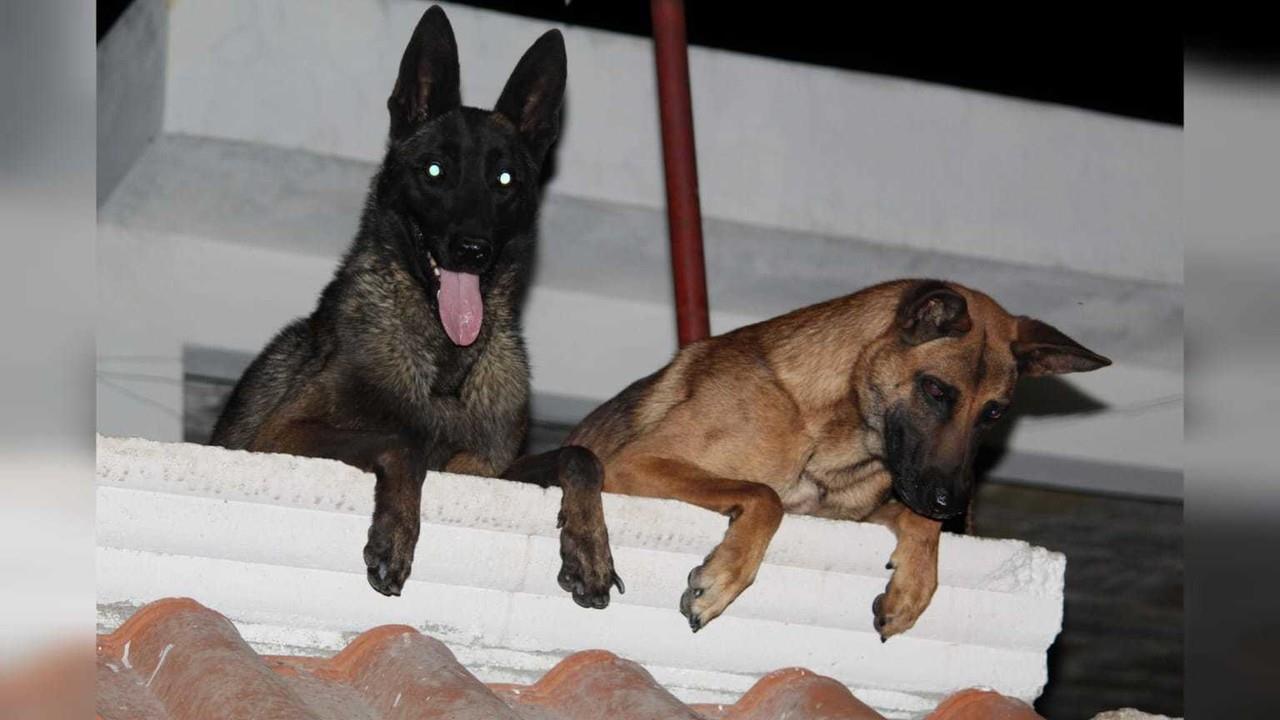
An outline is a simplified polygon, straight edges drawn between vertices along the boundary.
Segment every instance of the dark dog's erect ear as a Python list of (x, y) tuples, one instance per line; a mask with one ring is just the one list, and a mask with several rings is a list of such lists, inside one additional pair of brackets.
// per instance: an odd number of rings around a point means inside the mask
[(1011, 344), (1011, 350), (1018, 364), (1019, 373), (1024, 376), (1035, 376), (1089, 371), (1110, 365), (1110, 360), (1089, 350), (1048, 324), (1022, 315), (1017, 320), (1017, 337)]
[(512, 122), (529, 145), (536, 161), (543, 162), (545, 153), (559, 133), (560, 113), (566, 84), (567, 62), (563, 38), (559, 31), (554, 29), (545, 33), (526, 51), (509, 78), (494, 109)]
[(907, 344), (916, 345), (942, 337), (958, 337), (968, 332), (972, 326), (964, 297), (940, 281), (924, 281), (908, 289), (901, 299), (897, 313), (897, 323), (902, 338)]
[(452, 28), (443, 10), (438, 6), (432, 6), (423, 15), (415, 29), (403, 55), (396, 83), (387, 103), (390, 114), (390, 135), (393, 140), (407, 137), (419, 124), (461, 106), (460, 78), (457, 48)]

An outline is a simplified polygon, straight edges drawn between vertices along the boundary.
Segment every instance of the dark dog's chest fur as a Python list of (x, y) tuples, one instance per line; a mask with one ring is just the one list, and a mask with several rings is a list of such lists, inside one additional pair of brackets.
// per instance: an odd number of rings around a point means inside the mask
[[(375, 385), (377, 393), (395, 396), (382, 400), (404, 405), (407, 414), (429, 421), (432, 408), (442, 401), (461, 400), (466, 384), (482, 361), (492, 364), (513, 365), (510, 369), (527, 380), (527, 373), (514, 310), (528, 261), (522, 257), (495, 276), (484, 300), (486, 321), (475, 343), (463, 348), (452, 343), (443, 331), (429, 296), (430, 288), (394, 255), (381, 253), (376, 246), (387, 244), (380, 238), (368, 248), (356, 248), (325, 294), (334, 296), (331, 310), (323, 298), (317, 312), (331, 314), (342, 342), (343, 370)], [(523, 254), (519, 248), (511, 248), (514, 254)]]
[[(398, 258), (385, 252), (388, 236), (379, 233), (373, 220), (324, 292), (313, 314), (286, 327), (251, 365), (234, 391), (213, 435), (213, 443), (235, 448), (252, 448), (260, 428), (273, 415), (303, 401), (309, 416), (320, 414), (334, 427), (399, 434), (434, 448), (432, 467), (441, 467), (451, 454), (478, 444), (518, 445), (518, 441), (500, 442), (495, 436), (515, 432), (517, 414), (527, 395), (528, 367), (514, 312), (520, 281), (515, 272), (500, 276), (485, 299), (486, 323), (475, 344), (459, 348), (445, 336), (423, 288)], [(483, 382), (499, 383), (507, 400), (494, 406), (485, 401), (496, 393)]]

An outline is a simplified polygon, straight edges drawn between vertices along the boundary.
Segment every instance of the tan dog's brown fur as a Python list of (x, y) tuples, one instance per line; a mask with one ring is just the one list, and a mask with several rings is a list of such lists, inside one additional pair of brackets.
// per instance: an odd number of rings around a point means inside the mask
[(886, 592), (874, 602), (875, 626), (883, 638), (908, 630), (929, 604), (937, 584), (937, 549), (942, 521), (917, 513), (895, 498), (893, 464), (886, 456), (886, 415), (913, 411), (923, 372), (956, 392), (948, 421), (931, 427), (927, 449), (932, 461), (968, 474), (975, 437), (987, 418), (1008, 405), (1018, 376), (1092, 369), (1110, 363), (1039, 321), (1012, 316), (988, 296), (953, 283), (907, 279), (883, 284), (687, 346), (661, 371), (639, 381), (589, 415), (566, 441), (592, 450), (604, 465), (604, 491), (640, 496), (678, 499), (727, 515), (731, 522), (722, 542), (691, 575), (680, 606), (695, 631), (721, 614), (754, 580), (769, 543), (785, 512), (882, 523), (893, 529), (898, 541), (889, 563), (894, 570)]

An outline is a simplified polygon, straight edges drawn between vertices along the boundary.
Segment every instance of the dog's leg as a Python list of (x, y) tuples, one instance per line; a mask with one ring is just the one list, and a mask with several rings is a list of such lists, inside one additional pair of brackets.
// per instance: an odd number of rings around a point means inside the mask
[(546, 486), (556, 485), (562, 488), (562, 501), (557, 525), (561, 530), (560, 538), (562, 566), (557, 578), (560, 585), (582, 607), (604, 609), (610, 602), (610, 587), (615, 585), (620, 593), (625, 593), (625, 585), (614, 569), (601, 497), (604, 470), (593, 452), (578, 446), (566, 446), (542, 454), (520, 458), (502, 475), (506, 479)]
[(486, 459), (476, 454), (468, 452), (459, 452), (449, 459), (444, 468), (445, 472), (483, 477), (494, 477), (497, 473), (497, 469)]
[(410, 574), (420, 530), (421, 493), (426, 471), (426, 460), (422, 451), (414, 447), (402, 446), (379, 453), (372, 468), (377, 478), (375, 489), (375, 507), (366, 545), (363, 552), (368, 581), (373, 588), (384, 595), (399, 596)]
[(376, 478), (374, 511), (363, 556), (370, 585), (384, 595), (399, 595), (410, 573), (420, 529), (421, 490), (426, 471), (426, 459), (422, 446), (396, 434), (336, 429), (321, 421), (299, 419), (281, 423), (269, 423), (250, 446), (250, 450), (336, 459), (374, 474)]
[(873, 603), (874, 626), (884, 642), (889, 637), (909, 630), (928, 606), (937, 586), (937, 553), (942, 523), (917, 514), (899, 502), (891, 500), (873, 513), (867, 520), (888, 526), (895, 533), (897, 544), (887, 567), (894, 570), (885, 593), (876, 597)]
[(271, 417), (245, 449), (250, 451), (280, 453), (337, 460), (369, 472), (378, 454), (398, 443), (400, 439), (396, 434), (338, 429), (323, 421), (299, 418), (280, 420)]
[(766, 485), (716, 476), (686, 462), (651, 456), (628, 457), (624, 455), (611, 462), (606, 488), (611, 492), (649, 497), (678, 499), (729, 516), (729, 526), (722, 541), (688, 577), (688, 586), (680, 599), (680, 610), (688, 619), (690, 627), (696, 632), (720, 615), (734, 599), (753, 583), (769, 543), (780, 524), (784, 510), (777, 493)]

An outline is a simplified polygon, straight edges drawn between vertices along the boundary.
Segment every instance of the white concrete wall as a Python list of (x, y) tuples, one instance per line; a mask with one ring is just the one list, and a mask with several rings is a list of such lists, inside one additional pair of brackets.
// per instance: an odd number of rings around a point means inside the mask
[[(690, 57), (703, 213), (748, 223), (1161, 282), (1182, 282), (1180, 128), (914, 82), (764, 59), (695, 47)], [(399, 1), (318, 3), (311, 0), (187, 1), (172, 5), (166, 131), (249, 141), (373, 161), (381, 160), (387, 123), (385, 106), (401, 52), (425, 4)], [(656, 208), (664, 202), (651, 44), (642, 38), (564, 27), (570, 66), (568, 117), (552, 192)], [(460, 46), (464, 102), (490, 107), (518, 58), (548, 23), (445, 3)]]
[(940, 548), (938, 592), (914, 628), (882, 644), (872, 627), (871, 602), (889, 579), (884, 564), (894, 545), (890, 531), (879, 526), (788, 516), (772, 542), (756, 581), (722, 616), (694, 635), (676, 608), (687, 574), (722, 537), (725, 518), (682, 503), (617, 496), (604, 497), (615, 563), (628, 588), (603, 611), (581, 609), (555, 584), (560, 562), (555, 524), (560, 491), (493, 480), (431, 473), (424, 484), (421, 536), (411, 578), (400, 598), (385, 598), (368, 587), (361, 555), (372, 507), (373, 478), (339, 462), (100, 437), (97, 479), (98, 617), (100, 631), (111, 631), (140, 605), (165, 596), (190, 596), (228, 616), (254, 648), (262, 653), (331, 654), (357, 633), (379, 624), (405, 623), (445, 641), (462, 662), (486, 682), (531, 682), (572, 651), (602, 647), (641, 664), (685, 702), (733, 702), (764, 673), (797, 665), (836, 678), (889, 718), (921, 718), (951, 691), (982, 685), (1031, 702), (1046, 683), (1046, 650), (1061, 629), (1065, 557), (1022, 542), (944, 535)]

